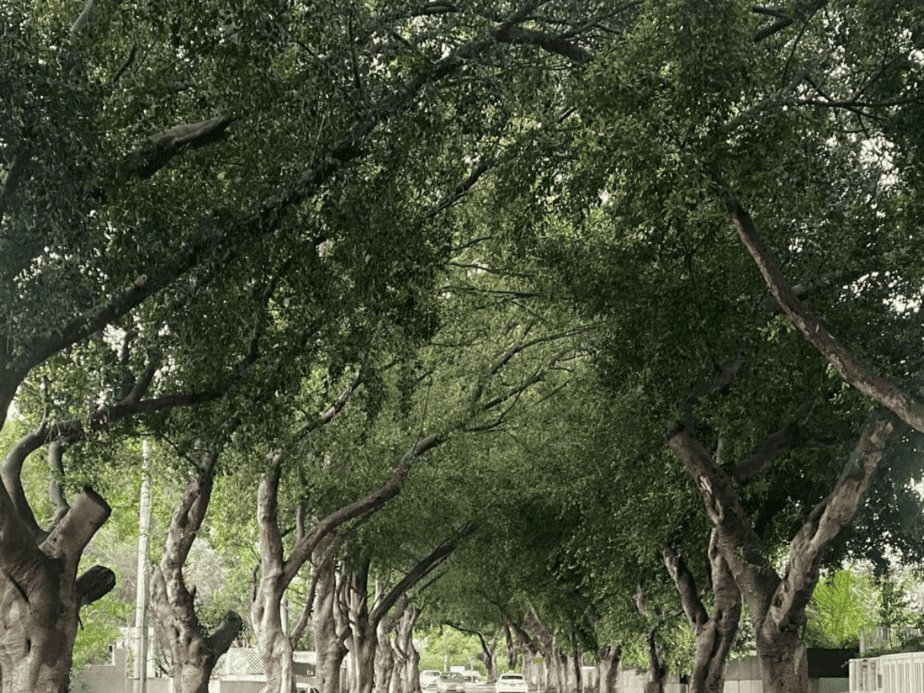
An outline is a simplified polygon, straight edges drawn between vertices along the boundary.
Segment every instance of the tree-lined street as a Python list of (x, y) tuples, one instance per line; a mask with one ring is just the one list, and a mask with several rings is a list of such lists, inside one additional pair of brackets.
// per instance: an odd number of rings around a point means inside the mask
[[(898, 575), (922, 565), (922, 380), (920, 116), (924, 107), (924, 10), (915, 2), (817, 1), (753, 7), (729, 1), (464, 3), (268, 0), (128, 3), (0, 2), (0, 440), (0, 653), (3, 691), (68, 691), (72, 668), (104, 652), (132, 610), (142, 438), (152, 446), (152, 541), (146, 557), (160, 665), (179, 693), (202, 693), (220, 656), (236, 641), (258, 648), (271, 692), (294, 690), (293, 650), (316, 650), (320, 693), (340, 693), (340, 666), (348, 660), (350, 693), (412, 693), (427, 643), (467, 637), (486, 675), (515, 669), (558, 693), (579, 688), (581, 666), (596, 666), (599, 693), (618, 691), (620, 664), (649, 670), (648, 691), (660, 691), (668, 673), (687, 675), (692, 693), (722, 692), (729, 657), (757, 653), (766, 693), (807, 691), (806, 645), (846, 643), (862, 625), (912, 625)], [(878, 614), (839, 615), (836, 595), (849, 593), (849, 574), (879, 595)]]

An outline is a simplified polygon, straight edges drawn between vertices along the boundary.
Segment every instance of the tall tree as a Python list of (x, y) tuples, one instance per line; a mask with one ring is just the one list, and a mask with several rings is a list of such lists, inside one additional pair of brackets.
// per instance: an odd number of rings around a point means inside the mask
[[(4, 40), (0, 53), (2, 106), (0, 156), (5, 173), (0, 193), (0, 297), (7, 308), (0, 354), (0, 409), (4, 422), (14, 397), (48, 377), (45, 398), (50, 418), (6, 465), (0, 497), (4, 608), (4, 683), (8, 688), (65, 690), (77, 609), (100, 592), (75, 578), (80, 552), (109, 510), (93, 491), (80, 493), (55, 531), (49, 545), (21, 497), (17, 456), (54, 440), (78, 442), (142, 414), (161, 427), (184, 428), (183, 415), (165, 413), (178, 407), (238, 400), (269, 408), (322, 350), (337, 354), (341, 364), (361, 361), (378, 343), (420, 338), (431, 329), (426, 288), (450, 241), (424, 210), (452, 203), (485, 171), (511, 120), (533, 112), (537, 123), (558, 107), (559, 68), (580, 69), (624, 17), (607, 3), (541, 8), (532, 2), (497, 15), (449, 5), (375, 7), (361, 3), (330, 3), (311, 9), (283, 0), (232, 9), (211, 1), (190, 8), (162, 0), (142, 6), (88, 2), (72, 17), (57, 1), (0, 8)], [(246, 430), (258, 417), (244, 412)]]

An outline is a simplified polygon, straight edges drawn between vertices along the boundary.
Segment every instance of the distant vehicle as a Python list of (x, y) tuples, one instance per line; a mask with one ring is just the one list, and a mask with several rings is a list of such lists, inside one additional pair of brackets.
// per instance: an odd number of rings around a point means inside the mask
[(500, 675), (495, 685), (495, 693), (528, 693), (528, 685), (522, 674), (506, 673)]
[(422, 689), (436, 689), (438, 681), (442, 673), (438, 670), (423, 670), (419, 675), (420, 684)]
[(441, 675), (436, 684), (438, 693), (465, 693), (465, 688), (466, 682), (461, 674), (455, 672), (452, 672)]
[(463, 678), (467, 684), (478, 685), (482, 683), (481, 677), (479, 673), (471, 671), (462, 673)]

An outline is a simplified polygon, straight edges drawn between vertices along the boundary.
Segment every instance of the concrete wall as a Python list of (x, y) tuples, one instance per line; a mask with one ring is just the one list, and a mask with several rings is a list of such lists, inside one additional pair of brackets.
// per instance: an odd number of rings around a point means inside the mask
[(72, 672), (71, 691), (78, 693), (97, 693), (104, 691), (115, 693), (126, 693), (126, 680), (125, 676), (127, 657), (127, 651), (118, 647), (113, 652), (112, 664), (106, 665), (90, 665), (82, 671)]

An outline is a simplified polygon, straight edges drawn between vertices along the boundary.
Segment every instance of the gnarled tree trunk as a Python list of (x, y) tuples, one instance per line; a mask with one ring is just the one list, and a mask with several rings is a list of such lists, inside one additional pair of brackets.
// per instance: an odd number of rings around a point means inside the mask
[[(26, 500), (20, 480), (21, 467), (26, 457), (44, 442), (46, 431), (44, 426), (25, 437), (8, 455), (0, 469), (3, 482), (0, 486), (0, 659), (2, 663), (2, 691), (65, 693), (69, 688), (72, 654), (81, 606), (97, 601), (115, 586), (115, 575), (107, 568), (95, 565), (77, 578), (77, 573), (81, 554), (92, 537), (109, 516), (111, 509), (99, 495), (89, 488), (83, 490), (69, 508), (59, 496), (59, 521), (48, 533), (39, 527)], [(60, 445), (50, 447), (49, 456), (60, 455)]]
[(555, 637), (553, 632), (541, 623), (534, 611), (530, 610), (524, 620), (524, 625), (535, 635), (539, 650), (542, 655), (544, 666), (544, 681), (543, 686), (547, 691), (556, 692), (563, 690), (563, 668), (560, 651), (555, 645)]
[(692, 575), (681, 558), (669, 546), (663, 549), (664, 561), (680, 594), (683, 608), (695, 637), (695, 656), (693, 669), (690, 679), (690, 693), (723, 693), (728, 658), (736, 639), (740, 624), (741, 612), (741, 594), (725, 560), (718, 548), (717, 531), (712, 532), (708, 553), (710, 562), (715, 603), (711, 619), (701, 600)]
[(509, 621), (508, 625), (516, 640), (517, 644), (516, 648), (522, 656), (522, 670), (524, 677), (532, 687), (542, 686), (547, 675), (544, 667), (540, 668), (536, 662), (540, 653), (540, 648), (525, 630), (513, 621)]
[(811, 511), (807, 519), (790, 544), (789, 564), (780, 576), (761, 552), (761, 542), (742, 507), (738, 492), (728, 472), (734, 473), (734, 465), (720, 465), (685, 426), (679, 426), (668, 435), (668, 444), (685, 466), (701, 493), (707, 512), (715, 526), (717, 546), (750, 610), (756, 636), (765, 693), (804, 693), (808, 688), (805, 652), (798, 633), (805, 622), (805, 610), (818, 579), (823, 550), (843, 525), (851, 519), (864, 493), (869, 480), (889, 441), (901, 435), (906, 426), (888, 409), (881, 409), (870, 419), (832, 492)]
[(217, 453), (210, 452), (203, 456), (202, 465), (190, 478), (172, 518), (160, 563), (155, 570), (152, 584), (151, 607), (168, 634), (174, 667), (174, 689), (176, 693), (207, 693), (210, 676), (218, 660), (228, 650), (244, 624), (239, 614), (229, 612), (212, 634), (208, 634), (195, 613), (195, 593), (187, 589), (183, 575), (183, 567), (203, 520), (209, 503), (213, 482)]
[(336, 555), (331, 549), (332, 540), (321, 543), (314, 553), (312, 559), (316, 585), (313, 603), (311, 624), (314, 644), (317, 656), (316, 676), (320, 693), (340, 693), (340, 669), (347, 652), (343, 639), (344, 620), (340, 613), (340, 585), (336, 569)]
[(406, 594), (399, 600), (396, 610), (396, 619), (395, 638), (393, 644), (397, 665), (397, 680), (396, 693), (414, 693), (418, 691), (419, 685), (418, 667), (419, 655), (413, 642), (413, 630), (421, 610), (410, 604)]
[(482, 649), (477, 655), (478, 659), (483, 663), (486, 669), (487, 683), (492, 685), (497, 681), (496, 660), (496, 651), (498, 643), (498, 639), (495, 634), (490, 643), (487, 642), (483, 635), (479, 633)]
[(598, 653), (597, 676), (597, 693), (616, 693), (622, 651), (618, 645), (610, 644), (600, 649)]

